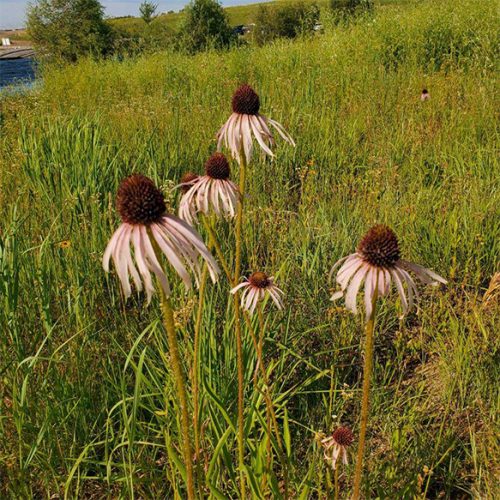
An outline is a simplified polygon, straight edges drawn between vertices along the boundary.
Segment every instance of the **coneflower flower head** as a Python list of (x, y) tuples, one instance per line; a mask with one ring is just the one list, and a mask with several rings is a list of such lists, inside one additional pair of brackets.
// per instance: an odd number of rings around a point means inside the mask
[(206, 161), (204, 166), (206, 175), (213, 179), (226, 180), (230, 177), (230, 167), (229, 163), (226, 158), (222, 153), (216, 152)]
[(232, 156), (240, 163), (242, 153), (247, 161), (250, 161), (253, 150), (253, 139), (255, 138), (261, 149), (264, 153), (272, 157), (275, 155), (270, 148), (276, 143), (270, 128), (274, 128), (283, 139), (294, 147), (295, 145), (294, 141), (279, 123), (260, 114), (260, 100), (258, 95), (251, 86), (244, 84), (239, 87), (232, 96), (232, 109), (233, 113), (219, 131), (217, 136), (218, 140), (218, 150), (220, 150), (223, 143), (231, 152)]
[(354, 440), (354, 436), (350, 428), (342, 426), (333, 431), (332, 437), (335, 441), (335, 442), (341, 446), (347, 447), (351, 445)]
[(180, 185), (179, 185), (182, 192), (185, 193), (190, 189), (194, 182), (198, 179), (198, 175), (192, 172), (188, 171), (189, 172), (184, 173), (180, 180)]
[(348, 463), (347, 448), (354, 442), (354, 436), (349, 427), (341, 426), (334, 431), (332, 435), (321, 440), (321, 443), (324, 449), (324, 458), (332, 467), (335, 471), (337, 461), (340, 455), (342, 455), (342, 461), (346, 466)]
[(118, 189), (116, 202), (118, 211), (123, 222), (131, 224), (139, 224), (148, 225), (154, 222), (159, 222), (166, 210), (166, 206), (163, 193), (155, 186), (153, 181), (145, 176), (138, 174), (134, 174), (123, 180)]
[(231, 218), (235, 216), (239, 192), (238, 188), (229, 178), (231, 170), (229, 163), (223, 154), (216, 152), (205, 163), (205, 175), (198, 177), (192, 181), (189, 188), (182, 197), (179, 207), (179, 216), (191, 225), (197, 222), (197, 213), (201, 212), (207, 216), (212, 210), (218, 217)]
[(158, 279), (165, 294), (170, 296), (170, 286), (166, 275), (158, 259), (160, 254), (164, 255), (189, 289), (191, 280), (187, 267), (195, 276), (198, 283), (201, 267), (198, 260), (200, 256), (206, 261), (211, 277), (215, 281), (219, 272), (217, 264), (207, 249), (198, 233), (186, 223), (173, 215), (167, 214), (164, 196), (151, 179), (139, 174), (135, 174), (123, 180), (119, 187), (117, 197), (117, 209), (123, 222), (112, 236), (106, 248), (103, 258), (103, 267), (108, 273), (110, 260), (112, 257), (125, 297), (131, 296), (130, 276), (137, 290), (141, 291), (144, 285), (149, 303), (154, 290), (151, 274), (152, 271)]
[(400, 253), (398, 241), (396, 235), (389, 227), (382, 225), (376, 225), (369, 230), (359, 243), (357, 251), (368, 264), (382, 268), (386, 268), (393, 267), (400, 258)]
[(260, 108), (260, 99), (258, 95), (251, 86), (244, 84), (239, 87), (234, 93), (232, 99), (232, 108), (234, 113), (250, 115), (258, 115)]
[(258, 303), (265, 298), (266, 294), (270, 296), (278, 309), (283, 309), (283, 304), (282, 300), (283, 292), (274, 283), (274, 278), (261, 271), (257, 271), (252, 274), (241, 283), (232, 289), (230, 293), (235, 294), (239, 289), (245, 288), (241, 296), (241, 307), (249, 312), (253, 314)]
[(420, 97), (421, 101), (425, 101), (429, 99), (430, 99), (430, 95), (427, 89), (425, 87), (422, 91), (421, 95)]
[(432, 271), (421, 266), (401, 259), (398, 241), (394, 232), (388, 227), (384, 225), (376, 225), (369, 230), (358, 245), (357, 252), (338, 261), (331, 270), (330, 275), (340, 266), (336, 280), (342, 289), (332, 296), (333, 301), (345, 295), (346, 308), (357, 314), (356, 302), (358, 293), (364, 280), (365, 284), (365, 307), (366, 317), (369, 318), (372, 312), (373, 301), (374, 295), (383, 296), (389, 293), (393, 281), (395, 283), (402, 305), (404, 314), (413, 307), (414, 298), (419, 298), (415, 283), (409, 272), (413, 272), (420, 280), (427, 284), (448, 283), (443, 278)]

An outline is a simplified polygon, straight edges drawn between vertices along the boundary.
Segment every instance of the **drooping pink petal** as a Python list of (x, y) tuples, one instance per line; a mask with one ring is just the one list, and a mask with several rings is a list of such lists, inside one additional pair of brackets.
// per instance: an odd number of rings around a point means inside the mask
[[(140, 226), (141, 239), (143, 254), (145, 258), (146, 264), (148, 265), (149, 269), (153, 271), (157, 278), (166, 296), (170, 296), (170, 287), (166, 276), (159, 263), (154, 249), (151, 243), (146, 227)], [(167, 254), (167, 257), (172, 263), (171, 256)]]
[(134, 254), (142, 279), (144, 283), (147, 297), (147, 303), (149, 304), (151, 298), (154, 291), (154, 287), (152, 283), (150, 272), (146, 263), (145, 260), (142, 248), (141, 235), (139, 227), (135, 226), (132, 231), (132, 238), (134, 246)]
[(408, 305), (406, 296), (405, 291), (400, 278), (398, 274), (395, 269), (391, 269), (390, 272), (396, 285), (397, 290), (399, 294), (402, 305), (403, 311), (403, 316), (408, 310)]
[(356, 302), (356, 298), (360, 287), (366, 274), (368, 269), (368, 265), (364, 264), (356, 271), (351, 281), (347, 290), (345, 301), (346, 307), (350, 310), (355, 314), (357, 314)]

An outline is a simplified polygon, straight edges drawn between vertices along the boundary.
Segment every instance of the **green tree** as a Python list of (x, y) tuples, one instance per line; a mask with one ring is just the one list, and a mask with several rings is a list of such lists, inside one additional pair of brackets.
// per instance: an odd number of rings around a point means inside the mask
[(312, 34), (315, 26), (319, 20), (320, 10), (316, 3), (295, 2), (290, 4), (272, 6), (260, 5), (257, 13), (255, 23), (254, 40), (260, 45), (278, 38), (294, 38), (300, 35)]
[(179, 41), (182, 48), (192, 53), (212, 48), (220, 49), (230, 46), (236, 39), (225, 12), (221, 5), (216, 0), (193, 0), (185, 10), (185, 19), (179, 34)]
[(104, 10), (98, 0), (39, 0), (34, 4), (29, 5), (27, 12), (27, 27), (29, 35), (35, 47), (41, 54), (72, 61), (83, 55), (91, 54), (99, 56), (107, 54), (112, 49), (112, 32), (110, 27), (104, 19)]
[(140, 4), (139, 10), (142, 19), (148, 24), (154, 19), (154, 16), (158, 6), (158, 4), (154, 4), (154, 3), (148, 0), (146, 0)]
[(330, 5), (332, 10), (336, 13), (340, 15), (351, 15), (365, 11), (373, 10), (373, 0), (330, 0)]

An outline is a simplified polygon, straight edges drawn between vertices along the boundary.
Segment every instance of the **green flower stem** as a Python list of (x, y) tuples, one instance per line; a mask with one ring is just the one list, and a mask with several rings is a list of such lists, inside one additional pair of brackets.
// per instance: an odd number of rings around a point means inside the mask
[(334, 498), (335, 500), (339, 500), (339, 475), (340, 463), (338, 463), (334, 471), (334, 490), (335, 494)]
[(202, 216), (203, 224), (209, 236), (209, 244), (213, 246), (215, 250), (218, 259), (223, 269), (226, 276), (230, 283), (234, 282), (227, 262), (224, 255), (216, 236), (212, 221)]
[(374, 337), (374, 331), (376, 311), (377, 293), (377, 285), (376, 283), (372, 304), (372, 312), (366, 324), (366, 338), (365, 355), (363, 375), (362, 402), (361, 409), (361, 418), (358, 445), (353, 494), (353, 499), (358, 500), (360, 497), (360, 492), (363, 468), (363, 460), (369, 411), (370, 388), (373, 363)]
[(198, 421), (199, 421), (199, 354), (200, 344), (199, 340), (201, 327), (205, 292), (208, 275), (208, 266), (205, 264), (201, 277), (199, 289), (199, 300), (194, 330), (193, 363), (192, 385), (193, 393), (193, 415), (194, 437), (195, 455), (197, 463), (199, 463), (200, 457), (200, 441)]
[[(283, 469), (284, 479), (285, 495), (284, 499), (289, 498), (288, 489), (288, 464), (280, 434), (276, 415), (272, 401), (271, 396), (269, 380), (267, 376), (267, 372), (262, 357), (262, 349), (258, 346), (263, 344), (265, 330), (265, 326), (261, 306), (258, 308), (260, 312), (258, 320), (259, 320), (260, 338), (257, 339), (248, 313), (244, 313), (245, 320), (252, 339), (253, 344), (257, 354), (257, 363), (263, 381), (265, 386), (265, 390), (263, 394), (266, 406), (266, 410), (270, 416), (279, 450), (279, 458)], [(270, 437), (270, 432), (268, 427), (268, 434)]]
[[(187, 496), (188, 500), (195, 500), (195, 486), (193, 470), (193, 459), (190, 435), (190, 422), (184, 378), (177, 339), (173, 308), (171, 304), (170, 298), (166, 296), (164, 291), (160, 284), (159, 284), (163, 322), (167, 335), (172, 368), (176, 385), (181, 411), (181, 435), (183, 452), (186, 471), (186, 476)], [(155, 240), (150, 233), (150, 238), (158, 260), (160, 260), (161, 253)]]
[(195, 500), (195, 492), (193, 470), (193, 461), (191, 444), (190, 439), (190, 421), (188, 412), (187, 399), (184, 380), (176, 335), (176, 331), (173, 310), (169, 298), (165, 296), (162, 288), (161, 291), (161, 308), (163, 316), (163, 323), (167, 333), (170, 354), (171, 356), (172, 368), (176, 384), (181, 412), (181, 423), (182, 445), (186, 470), (187, 496), (189, 500)]
[[(241, 319), (239, 299), (239, 294), (237, 291), (233, 296), (235, 315), (236, 345), (237, 349), (238, 394), (238, 413), (237, 420), (238, 434), (237, 438), (238, 444), (238, 454), (240, 485), (240, 494), (242, 499), (246, 498), (245, 476), (244, 471), (245, 466), (244, 461), (245, 452), (244, 445), (244, 374), (243, 357), (242, 338)], [(246, 164), (246, 158), (243, 150), (241, 151), (240, 158), (240, 174), (239, 185), (240, 197), (237, 209), (235, 233), (235, 262), (233, 280), (233, 287), (237, 285), (241, 271), (242, 242), (243, 205), (245, 188)]]

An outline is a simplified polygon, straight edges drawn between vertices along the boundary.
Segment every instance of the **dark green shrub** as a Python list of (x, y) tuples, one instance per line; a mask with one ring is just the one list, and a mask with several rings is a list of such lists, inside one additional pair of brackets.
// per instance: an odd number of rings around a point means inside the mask
[(194, 53), (212, 48), (220, 49), (229, 47), (236, 39), (225, 12), (221, 5), (216, 0), (193, 0), (185, 10), (185, 19), (179, 33), (178, 42), (179, 47), (190, 53)]
[(278, 38), (294, 38), (300, 35), (313, 34), (315, 26), (319, 22), (320, 9), (316, 3), (310, 3), (299, 2), (280, 6), (270, 6), (263, 5), (259, 7), (255, 22), (254, 41), (260, 45)]
[(34, 46), (38, 49), (39, 53), (73, 62), (83, 55), (92, 55), (101, 56), (110, 53), (113, 46), (112, 31), (109, 25), (105, 21), (103, 7), (98, 0), (40, 0), (28, 7), (27, 16), (27, 29)]

